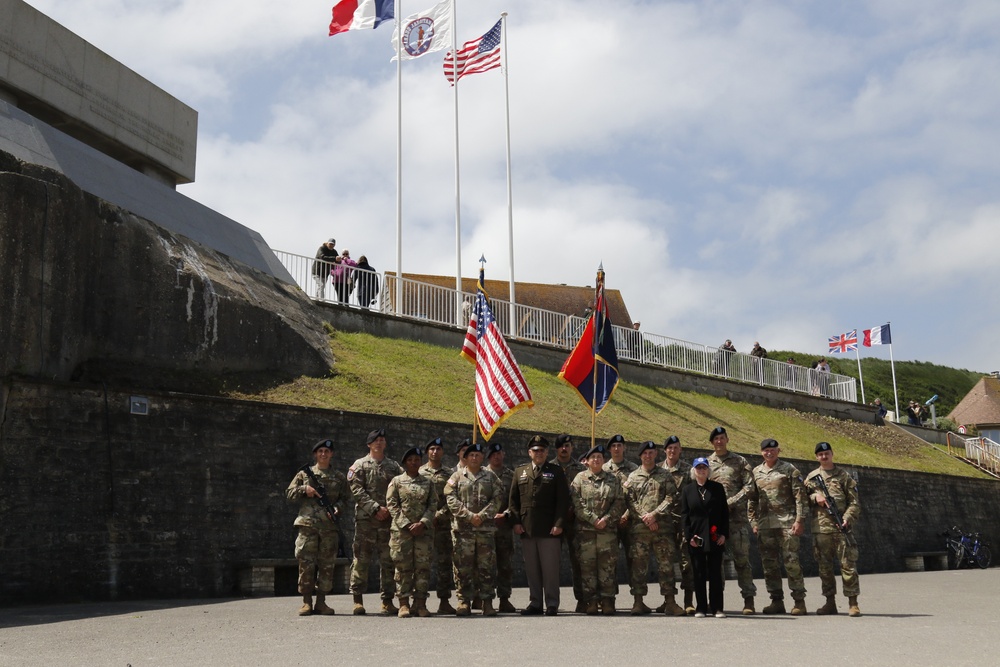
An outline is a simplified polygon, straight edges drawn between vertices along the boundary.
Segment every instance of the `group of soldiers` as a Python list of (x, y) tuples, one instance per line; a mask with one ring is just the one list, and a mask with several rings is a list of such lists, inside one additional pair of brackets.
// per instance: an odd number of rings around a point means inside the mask
[[(299, 503), (295, 555), (299, 562), (298, 589), (304, 600), (299, 615), (335, 613), (324, 598), (332, 590), (334, 565), (339, 543), (339, 522), (350, 499), (355, 503), (355, 532), (350, 583), (354, 614), (364, 614), (370, 562), (378, 558), (382, 615), (427, 616), (432, 569), (436, 575), (437, 614), (470, 615), (475, 608), (487, 616), (518, 611), (510, 602), (515, 525), (510, 506), (515, 471), (505, 465), (502, 445), (460, 442), (455, 470), (444, 465), (444, 444), (440, 437), (406, 451), (397, 463), (386, 456), (386, 432), (379, 428), (367, 436), (368, 454), (353, 463), (346, 476), (331, 467), (332, 441), (323, 439), (313, 447), (315, 465), (299, 470), (285, 493), (289, 501)], [(555, 437), (555, 456), (549, 461), (563, 471), (571, 501), (556, 533), (569, 554), (577, 613), (614, 615), (619, 549), (624, 548), (634, 616), (653, 612), (645, 603), (650, 555), (656, 563), (662, 603), (654, 611), (678, 616), (695, 614), (693, 577), (681, 514), (680, 491), (692, 481), (691, 465), (681, 460), (681, 441), (673, 435), (664, 442), (665, 460), (658, 464), (659, 447), (650, 440), (639, 445), (639, 464), (625, 459), (625, 439), (619, 434), (576, 458), (571, 435)], [(805, 614), (805, 591), (798, 555), (806, 520), (810, 523), (825, 603), (816, 614), (837, 614), (835, 565), (839, 565), (851, 616), (860, 616), (856, 544), (850, 531), (860, 513), (856, 481), (833, 463), (833, 448), (824, 441), (815, 447), (819, 467), (804, 478), (794, 466), (780, 459), (780, 446), (773, 438), (761, 442), (762, 463), (753, 469), (744, 457), (729, 451), (727, 431), (720, 425), (708, 434), (714, 453), (708, 457), (712, 479), (725, 487), (730, 521), (726, 552), (734, 563), (746, 615), (754, 614), (756, 592), (749, 560), (752, 533), (756, 535), (770, 601), (762, 613), (785, 614), (782, 566), (787, 576), (795, 615)], [(675, 564), (681, 575), (683, 606), (676, 603)], [(533, 436), (527, 449), (549, 448), (544, 436)], [(457, 594), (457, 609), (449, 603), (453, 588)]]

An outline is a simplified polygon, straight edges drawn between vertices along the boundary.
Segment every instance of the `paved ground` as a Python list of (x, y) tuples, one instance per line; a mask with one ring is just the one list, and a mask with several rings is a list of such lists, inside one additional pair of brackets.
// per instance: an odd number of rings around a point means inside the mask
[[(517, 616), (409, 619), (349, 616), (350, 597), (333, 596), (336, 617), (297, 617), (298, 598), (132, 602), (0, 608), (0, 666), (87, 666), (286, 665), (529, 665), (557, 663), (558, 667), (589, 665), (750, 665), (993, 665), (997, 659), (1000, 601), (1000, 569), (861, 576), (863, 618), (817, 617), (812, 613), (821, 603), (818, 579), (807, 579), (809, 616), (730, 616), (726, 619), (666, 618), (662, 616), (631, 617), (625, 613), (632, 601), (624, 586), (618, 600), (620, 612), (614, 619), (565, 613), (554, 618)], [(727, 607), (737, 608), (736, 582), (728, 582)], [(519, 607), (527, 602), (526, 589), (517, 589), (512, 600)], [(563, 610), (571, 606), (572, 592), (563, 589)], [(368, 595), (369, 612), (378, 599)], [(846, 612), (846, 600), (840, 599), (842, 612)]]

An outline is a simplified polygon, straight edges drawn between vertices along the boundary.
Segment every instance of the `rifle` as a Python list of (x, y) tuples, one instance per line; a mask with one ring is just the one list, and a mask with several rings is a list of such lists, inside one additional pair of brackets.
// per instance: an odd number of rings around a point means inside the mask
[(325, 488), (312, 471), (309, 463), (299, 469), (308, 476), (312, 487), (318, 494), (317, 502), (325, 512), (335, 526), (339, 524), (333, 504), (330, 501)]
[(848, 545), (852, 547), (856, 547), (857, 543), (850, 528), (844, 526), (842, 518), (834, 500), (829, 491), (822, 474), (818, 474), (814, 478), (825, 498), (827, 504), (826, 508), (831, 517), (845, 537)]

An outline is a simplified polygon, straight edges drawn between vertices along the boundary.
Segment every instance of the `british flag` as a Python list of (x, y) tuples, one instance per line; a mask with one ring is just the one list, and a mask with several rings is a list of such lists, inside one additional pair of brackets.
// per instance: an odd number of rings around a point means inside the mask
[(856, 329), (849, 332), (828, 338), (829, 351), (833, 353), (844, 353), (850, 351), (856, 351), (858, 348), (858, 342), (857, 331)]

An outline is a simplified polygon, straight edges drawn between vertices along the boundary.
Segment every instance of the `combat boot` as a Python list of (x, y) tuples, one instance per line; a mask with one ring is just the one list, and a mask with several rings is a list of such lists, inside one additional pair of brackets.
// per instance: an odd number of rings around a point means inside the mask
[(501, 598), (499, 603), (498, 612), (503, 613), (517, 613), (517, 609), (512, 605), (508, 598)]
[(755, 612), (754, 601), (754, 597), (744, 597), (744, 607), (742, 611), (742, 615), (753, 615)]
[(393, 603), (391, 598), (389, 599), (383, 599), (381, 609), (381, 615), (386, 616), (394, 616), (398, 614), (399, 610)]
[(321, 615), (335, 615), (335, 610), (326, 604), (325, 595), (321, 594), (317, 596), (316, 603), (314, 608), (314, 612)]
[(413, 605), (411, 608), (411, 612), (422, 618), (429, 617), (431, 614), (426, 606), (427, 598), (414, 598)]
[(679, 616), (684, 616), (686, 613), (685, 609), (679, 606), (676, 602), (673, 596), (665, 596), (664, 605), (664, 612), (666, 615)]
[(817, 615), (836, 615), (838, 612), (835, 599), (835, 596), (828, 596), (826, 599), (826, 603), (816, 611)]
[(363, 596), (359, 594), (355, 594), (353, 597), (353, 609), (352, 611), (353, 615), (365, 615), (366, 611), (363, 602)]
[(497, 611), (492, 604), (492, 600), (487, 599), (481, 601), (482, 616), (497, 616)]
[(616, 611), (615, 606), (615, 598), (611, 597), (607, 597), (602, 599), (601, 610), (602, 608), (602, 614), (608, 616), (615, 615)]
[(584, 613), (588, 615), (596, 615), (599, 613), (598, 602), (596, 598), (584, 603)]
[(694, 592), (691, 590), (685, 590), (684, 595), (684, 609), (686, 614), (690, 616), (695, 613), (695, 608), (693, 602)]
[(474, 610), (481, 610), (482, 608), (482, 600), (478, 598), (474, 598), (471, 605), (471, 609)]
[(807, 615), (807, 610), (805, 605), (804, 598), (799, 600), (795, 600), (793, 607), (791, 611), (791, 615), (796, 616)]
[(439, 601), (439, 605), (438, 609), (436, 613), (439, 615), (452, 615), (456, 613), (456, 611), (450, 603), (449, 599), (445, 598), (441, 598)]
[(586, 601), (582, 600), (578, 600), (575, 609), (575, 613), (587, 613), (588, 605)]
[(399, 606), (397, 614), (397, 618), (408, 618), (411, 616), (411, 612), (409, 604), (409, 598), (401, 596), (399, 598)]
[(300, 608), (298, 612), (298, 616), (307, 616), (313, 613), (312, 599), (312, 595), (303, 595), (303, 604)]
[(456, 616), (471, 616), (471, 607), (468, 601), (460, 599), (458, 606), (455, 613)]
[(849, 596), (849, 617), (860, 617), (862, 614), (859, 607), (858, 603), (857, 596)]
[(658, 614), (665, 613), (666, 609), (666, 600), (664, 600), (664, 602), (659, 605), (653, 611)]
[(772, 599), (771, 603), (762, 609), (762, 613), (766, 615), (785, 614), (786, 610), (783, 599)]
[(642, 595), (634, 595), (634, 604), (629, 613), (634, 616), (643, 615), (651, 613), (650, 608), (644, 604)]

